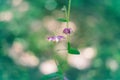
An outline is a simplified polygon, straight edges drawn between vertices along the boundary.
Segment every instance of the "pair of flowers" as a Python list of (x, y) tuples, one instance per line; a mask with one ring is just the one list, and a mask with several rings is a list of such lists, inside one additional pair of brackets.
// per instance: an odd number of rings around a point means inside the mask
[[(48, 41), (58, 42), (65, 38), (64, 36), (58, 35), (59, 36), (54, 36), (48, 37)], [(71, 28), (65, 28), (63, 31), (63, 33), (67, 35), (71, 34), (72, 30)]]

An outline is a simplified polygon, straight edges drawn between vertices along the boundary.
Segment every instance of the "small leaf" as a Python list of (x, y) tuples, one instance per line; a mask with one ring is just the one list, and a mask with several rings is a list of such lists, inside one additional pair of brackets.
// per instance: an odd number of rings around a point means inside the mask
[(71, 48), (67, 51), (71, 54), (80, 54), (80, 53), (77, 49), (73, 48)]
[(77, 49), (73, 48), (71, 48), (71, 45), (69, 41), (67, 44), (67, 49), (69, 54), (80, 54), (80, 53)]
[(57, 21), (62, 22), (67, 22), (69, 21), (64, 18), (58, 18)]
[(44, 76), (40, 79), (42, 80), (51, 80), (59, 78), (60, 78), (64, 77), (58, 72), (54, 73), (52, 73)]

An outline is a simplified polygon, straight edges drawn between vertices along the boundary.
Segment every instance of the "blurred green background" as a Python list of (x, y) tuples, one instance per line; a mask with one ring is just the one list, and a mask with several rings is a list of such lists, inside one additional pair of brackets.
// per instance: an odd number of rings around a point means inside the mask
[[(59, 43), (54, 47), (51, 43), (47, 41), (47, 37), (53, 34), (54, 31), (56, 31), (56, 27), (58, 27), (58, 33), (62, 34), (61, 30), (63, 29), (64, 23), (60, 23), (56, 21), (56, 18), (63, 17), (63, 12), (60, 10), (63, 6), (68, 4), (68, 0), (0, 0), (0, 80), (41, 80), (42, 76), (56, 70), (53, 61), (51, 57), (54, 53), (57, 54), (56, 48), (61, 49), (65, 49), (65, 42)], [(68, 80), (120, 80), (120, 0), (72, 0), (71, 13), (71, 27), (73, 28), (74, 32), (71, 38), (72, 47), (73, 46), (77, 48), (81, 51), (81, 55), (68, 55), (67, 61), (64, 57), (66, 53), (65, 51), (60, 51), (57, 57), (59, 62), (62, 63), (64, 72)]]

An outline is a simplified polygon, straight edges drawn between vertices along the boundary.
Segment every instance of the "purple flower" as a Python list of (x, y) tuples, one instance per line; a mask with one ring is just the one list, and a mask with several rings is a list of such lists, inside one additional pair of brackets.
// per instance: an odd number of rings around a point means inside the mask
[(71, 28), (65, 28), (63, 31), (63, 33), (67, 34), (71, 34), (72, 30)]
[(52, 37), (48, 37), (48, 41), (58, 42), (62, 40), (63, 38), (64, 40), (64, 36), (50, 36)]

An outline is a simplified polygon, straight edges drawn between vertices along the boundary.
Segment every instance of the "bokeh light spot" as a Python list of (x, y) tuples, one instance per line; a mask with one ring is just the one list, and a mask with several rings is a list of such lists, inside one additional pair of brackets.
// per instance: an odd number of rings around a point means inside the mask
[(39, 68), (42, 73), (44, 74), (48, 74), (52, 73), (57, 72), (57, 67), (54, 60), (50, 60), (46, 61), (42, 63), (41, 64)]
[(57, 6), (57, 2), (54, 0), (46, 0), (45, 8), (48, 10), (54, 10)]

